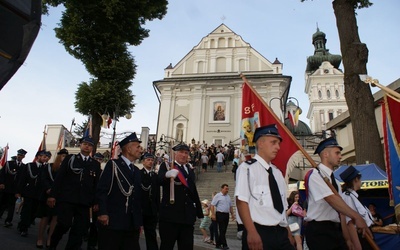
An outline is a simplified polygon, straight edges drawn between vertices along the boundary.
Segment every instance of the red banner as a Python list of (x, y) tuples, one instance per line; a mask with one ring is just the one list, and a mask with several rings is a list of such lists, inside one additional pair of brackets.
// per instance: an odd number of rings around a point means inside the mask
[(384, 98), (384, 103), (382, 106), (382, 116), (384, 140), (383, 141), (385, 154), (386, 170), (388, 176), (389, 192), (390, 200), (394, 203), (394, 207), (400, 205), (400, 192), (398, 188), (400, 184), (400, 119), (399, 112), (400, 114), (400, 104), (399, 100), (397, 100), (387, 95)]
[(276, 124), (278, 128), (279, 133), (283, 139), (280, 146), (280, 150), (277, 156), (272, 163), (280, 169), (285, 177), (286, 175), (288, 162), (291, 156), (300, 150), (304, 153), (301, 146), (282, 122), (249, 83), (244, 82), (242, 92), (242, 128), (241, 132), (242, 144), (248, 151), (251, 155), (255, 153), (255, 143), (252, 142), (255, 128), (271, 124)]
[(0, 170), (2, 166), (3, 167), (4, 167), (7, 161), (8, 155), (8, 143), (6, 147), (4, 147), (4, 148), (2, 156), (0, 160)]

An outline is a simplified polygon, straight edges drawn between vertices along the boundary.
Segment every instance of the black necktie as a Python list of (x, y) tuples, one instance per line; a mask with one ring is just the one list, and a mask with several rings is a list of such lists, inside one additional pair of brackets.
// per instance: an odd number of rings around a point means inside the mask
[(129, 164), (129, 167), (132, 173), (134, 173), (134, 166), (131, 162), (131, 164)]
[(274, 207), (278, 212), (282, 213), (283, 211), (283, 205), (279, 189), (275, 178), (272, 171), (272, 167), (271, 167), (267, 170), (269, 174), (269, 184), (272, 198)]
[(336, 190), (337, 191), (338, 191), (338, 187), (336, 182), (335, 179), (333, 172), (332, 171), (331, 177), (330, 175), (332, 184)]

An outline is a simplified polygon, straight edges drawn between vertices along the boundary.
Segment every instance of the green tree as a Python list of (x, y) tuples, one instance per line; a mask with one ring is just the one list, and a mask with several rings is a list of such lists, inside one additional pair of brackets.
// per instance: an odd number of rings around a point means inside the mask
[(67, 52), (83, 62), (87, 70), (93, 77), (90, 81), (79, 84), (76, 94), (75, 108), (80, 113), (92, 116), (92, 132), (94, 143), (98, 142), (102, 122), (101, 113), (116, 114), (116, 118), (132, 112), (135, 105), (133, 101), (134, 97), (130, 89), (136, 71), (136, 67), (133, 57), (128, 51), (128, 45), (138, 46), (143, 39), (149, 36), (149, 30), (142, 27), (148, 20), (161, 19), (166, 13), (168, 1), (164, 0), (44, 0), (44, 13), (48, 13), (48, 6), (57, 6), (61, 4), (65, 7), (59, 27), (55, 29), (56, 35), (64, 46)]
[(360, 79), (359, 74), (367, 74), (368, 50), (366, 44), (361, 42), (358, 31), (356, 12), (357, 9), (370, 7), (373, 4), (368, 0), (333, 0), (333, 6), (339, 37), (344, 69), (344, 74), (345, 96), (352, 124), (356, 159), (356, 164), (363, 164), (367, 161), (376, 163), (380, 167), (385, 167), (383, 150), (378, 129), (376, 122), (374, 100), (370, 87)]

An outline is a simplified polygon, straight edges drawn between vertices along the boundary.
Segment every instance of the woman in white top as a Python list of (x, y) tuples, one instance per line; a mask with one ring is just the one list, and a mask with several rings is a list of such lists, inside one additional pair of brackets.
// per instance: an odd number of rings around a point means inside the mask
[[(372, 225), (372, 216), (367, 208), (359, 201), (357, 192), (355, 192), (361, 188), (361, 173), (352, 166), (350, 166), (340, 174), (341, 179), (344, 181), (342, 197), (346, 204), (354, 210), (359, 213), (369, 227)], [(350, 217), (346, 217), (346, 221), (350, 236), (351, 240), (355, 250), (359, 250), (372, 249), (367, 240), (357, 233), (356, 227), (352, 221)]]

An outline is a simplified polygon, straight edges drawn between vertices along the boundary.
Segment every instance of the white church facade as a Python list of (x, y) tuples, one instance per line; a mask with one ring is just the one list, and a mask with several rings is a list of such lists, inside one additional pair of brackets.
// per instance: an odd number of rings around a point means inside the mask
[(325, 34), (317, 29), (317, 32), (313, 34), (312, 40), (315, 50), (314, 55), (307, 58), (307, 66), (305, 74), (305, 92), (308, 96), (310, 104), (307, 117), (310, 121), (310, 127), (313, 134), (322, 134), (328, 136), (332, 136), (331, 131), (327, 131), (327, 123), (348, 110), (344, 94), (344, 74), (339, 68), (341, 61), (341, 56), (339, 55), (330, 54), (328, 49), (326, 47), (326, 41)]
[(283, 64), (276, 60), (271, 62), (253, 48), (238, 35), (224, 24), (222, 24), (206, 36), (174, 66), (170, 65), (165, 70), (164, 79), (152, 82), (160, 95), (160, 105), (157, 134), (157, 138), (163, 136), (169, 140), (182, 141), (189, 144), (193, 141), (203, 143), (221, 145), (232, 143), (239, 144), (241, 125), (242, 85), (243, 81), (239, 76), (239, 72), (244, 74), (250, 83), (283, 121), (282, 106), (287, 100), (292, 78), (282, 74)]

